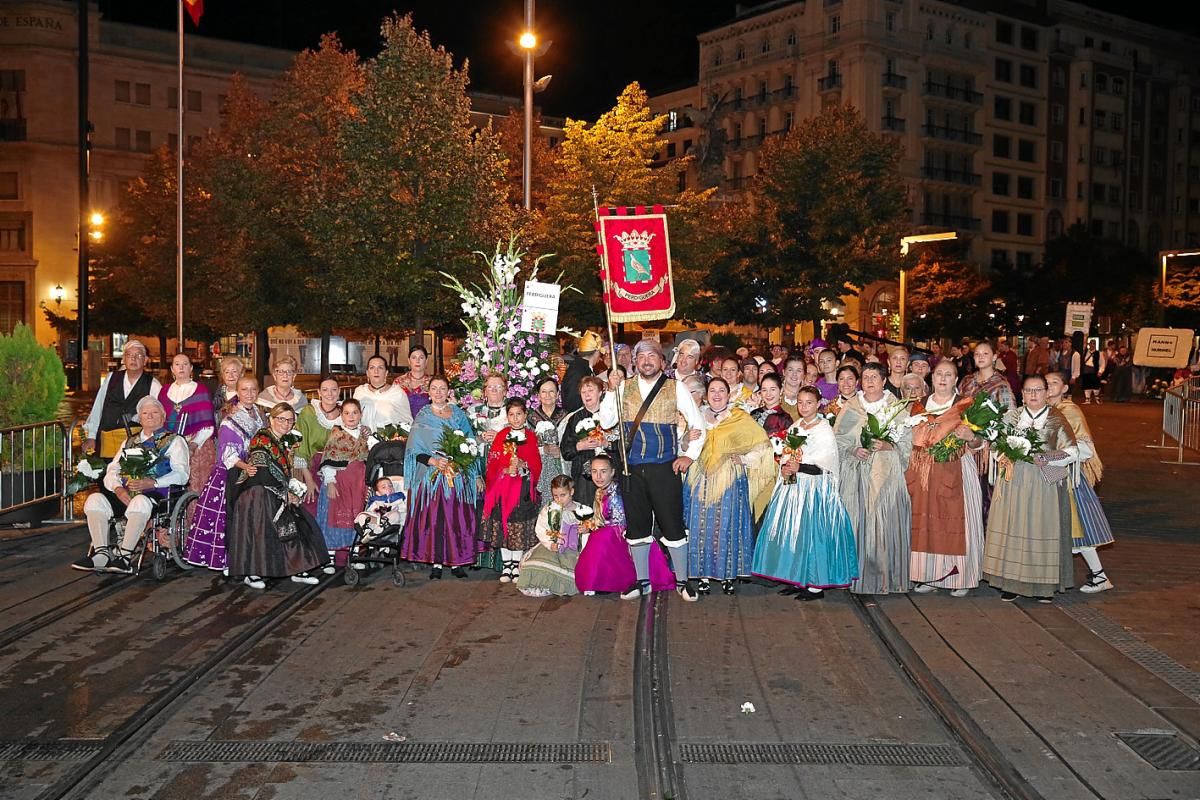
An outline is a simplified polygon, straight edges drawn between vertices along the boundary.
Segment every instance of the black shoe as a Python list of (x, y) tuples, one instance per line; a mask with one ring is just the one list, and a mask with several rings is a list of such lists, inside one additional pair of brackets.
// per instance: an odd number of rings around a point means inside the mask
[(455, 578), (464, 579), (468, 577), (466, 571), (461, 567), (454, 567), (451, 569), (451, 573)]
[(440, 580), (442, 577), (442, 567), (436, 566), (431, 569), (430, 576), (430, 580)]
[(676, 591), (683, 600), (689, 602), (694, 602), (698, 600), (699, 596), (695, 588), (692, 586), (690, 581), (676, 581)]
[(130, 558), (124, 555), (113, 555), (110, 559), (102, 571), (110, 573), (125, 574), (132, 574), (134, 570)]
[(1014, 593), (1005, 591), (1001, 595), (1001, 600), (1004, 602), (1014, 602), (1017, 598), (1019, 596)]
[(735, 595), (735, 585), (733, 580), (727, 580), (722, 582), (722, 590), (725, 595)]
[(649, 595), (651, 591), (650, 580), (639, 580), (632, 585), (630, 589), (620, 595), (621, 599), (629, 600), (642, 598), (642, 596)]
[(710, 592), (710, 585), (708, 579), (702, 579), (698, 581), (697, 588), (697, 593), (701, 595), (708, 595)]
[(815, 592), (811, 592), (807, 590), (797, 591), (795, 598), (798, 601), (809, 601), (822, 599), (825, 594), (823, 590)]
[(781, 589), (777, 592), (781, 595), (788, 596), (795, 595), (803, 591), (799, 588), (794, 586), (788, 585)]
[(71, 568), (82, 571), (95, 572), (100, 572), (104, 571), (112, 556), (106, 548), (101, 548), (90, 555), (86, 555), (75, 561), (71, 564)]

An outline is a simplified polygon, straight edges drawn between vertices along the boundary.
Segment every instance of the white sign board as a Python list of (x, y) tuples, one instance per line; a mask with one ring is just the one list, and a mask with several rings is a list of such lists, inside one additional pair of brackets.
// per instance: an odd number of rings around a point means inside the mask
[(1194, 333), (1191, 329), (1175, 329), (1143, 328), (1138, 331), (1134, 351), (1134, 364), (1138, 366), (1180, 368), (1187, 366)]
[(557, 284), (527, 281), (524, 290), (521, 324), (521, 331), (545, 335), (555, 335), (557, 328), (557, 317), (560, 300), (561, 287)]
[(1093, 303), (1066, 303), (1066, 316), (1064, 330), (1064, 335), (1070, 337), (1074, 332), (1079, 331), (1086, 337), (1090, 329), (1093, 311)]

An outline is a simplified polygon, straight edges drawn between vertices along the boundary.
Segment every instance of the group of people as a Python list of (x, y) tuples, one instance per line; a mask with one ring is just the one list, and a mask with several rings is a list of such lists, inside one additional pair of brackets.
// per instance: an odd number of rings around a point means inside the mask
[[(704, 366), (699, 342), (681, 341), (669, 366), (661, 344), (649, 338), (618, 350), (608, 366), (599, 336), (586, 332), (562, 379), (546, 378), (528, 400), (510, 397), (505, 375), (488, 375), (480, 398), (457, 403), (447, 377), (427, 374), (424, 348), (412, 348), (408, 372), (393, 382), (382, 357), (369, 360), (366, 383), (341, 402), (337, 380), (323, 379), (312, 403), (294, 385), (296, 363), (283, 357), (272, 368), (273, 385), (262, 389), (236, 358), (222, 361), (216, 392), (194, 381), (187, 355), (176, 356), (165, 388), (144, 372), (145, 348), (131, 341), (124, 351), (124, 368), (105, 378), (88, 424), (88, 444), (112, 459), (99, 490), (85, 504), (93, 547), (78, 569), (125, 572), (150, 514), (151, 497), (185, 484), (201, 495), (184, 547), (187, 560), (263, 589), (270, 578), (316, 584), (318, 572), (362, 568), (364, 532), (390, 526), (399, 532), (400, 559), (428, 565), (430, 580), (487, 568), (528, 596), (618, 593), (627, 598), (672, 589), (689, 602), (718, 589), (732, 595), (743, 579), (769, 580), (800, 600), (815, 600), (834, 587), (867, 594), (946, 591), (961, 597), (985, 580), (1008, 601), (1020, 595), (1046, 601), (1073, 585), (1072, 553), (1080, 554), (1088, 566), (1085, 593), (1112, 588), (1095, 549), (1113, 540), (1093, 487), (1103, 472), (1083, 412), (1071, 399), (1072, 371), (1034, 371), (1013, 390), (1003, 348), (983, 340), (970, 349), (969, 372), (958, 354), (893, 347), (885, 354), (851, 341), (817, 342), (797, 353), (775, 345), (769, 357), (719, 352)], [(1027, 459), (1006, 459), (963, 415), (979, 395), (989, 399), (1015, 431), (1035, 430), (1044, 446)], [(368, 454), (402, 428), (404, 462), (367, 474)], [(120, 465), (128, 450), (161, 453), (150, 477), (128, 478)], [(107, 521), (124, 512), (124, 541), (110, 547)], [(482, 457), (462, 459), (446, 445), (476, 440)]]

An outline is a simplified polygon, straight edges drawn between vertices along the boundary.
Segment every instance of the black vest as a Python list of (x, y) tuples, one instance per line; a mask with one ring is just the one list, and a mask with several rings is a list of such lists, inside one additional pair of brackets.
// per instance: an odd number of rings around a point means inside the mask
[(149, 394), (153, 378), (149, 372), (144, 372), (134, 385), (129, 395), (125, 396), (124, 383), (126, 370), (117, 370), (111, 374), (107, 383), (104, 400), (101, 410), (100, 431), (118, 430), (124, 427), (124, 419), (127, 415), (131, 421), (135, 414), (138, 402)]

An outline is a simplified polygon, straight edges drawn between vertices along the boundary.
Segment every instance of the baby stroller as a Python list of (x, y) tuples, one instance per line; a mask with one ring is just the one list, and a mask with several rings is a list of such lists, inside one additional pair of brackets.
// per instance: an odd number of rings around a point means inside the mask
[[(362, 578), (362, 572), (371, 566), (385, 567), (390, 565), (394, 584), (403, 587), (406, 583), (406, 577), (400, 561), (400, 550), (403, 539), (403, 524), (386, 524), (379, 532), (355, 523), (355, 539), (351, 546), (349, 562), (344, 572), (345, 583), (350, 586), (358, 585)], [(406, 446), (404, 440), (385, 440), (377, 443), (369, 452), (366, 467), (367, 485), (372, 488), (380, 477), (391, 477), (394, 490), (404, 492), (403, 471)]]

